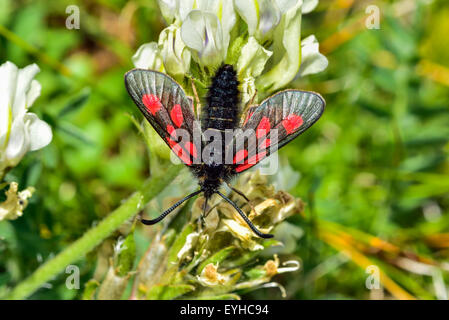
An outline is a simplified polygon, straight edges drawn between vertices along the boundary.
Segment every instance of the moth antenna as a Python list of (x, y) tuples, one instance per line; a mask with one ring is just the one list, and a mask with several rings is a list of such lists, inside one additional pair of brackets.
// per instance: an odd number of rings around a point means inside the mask
[(249, 219), (237, 205), (231, 200), (221, 193), (222, 192), (217, 191), (216, 193), (220, 195), (221, 197), (235, 208), (240, 215), (245, 221), (252, 231), (258, 236), (265, 239), (271, 238), (274, 236), (271, 234), (267, 234), (263, 233), (257, 229)]
[(188, 195), (182, 199), (177, 202), (172, 206), (165, 211), (158, 217), (156, 218), (151, 220), (141, 219), (141, 222), (146, 225), (152, 225), (157, 223), (164, 219), (170, 213), (184, 202), (193, 197), (197, 195), (203, 191), (204, 190), (200, 189)]

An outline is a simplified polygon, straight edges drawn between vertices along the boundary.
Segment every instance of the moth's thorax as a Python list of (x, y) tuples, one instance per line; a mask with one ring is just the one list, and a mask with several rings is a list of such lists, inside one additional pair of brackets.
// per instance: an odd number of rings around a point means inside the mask
[(193, 169), (193, 173), (197, 178), (200, 186), (203, 191), (206, 198), (210, 198), (220, 187), (224, 182), (229, 182), (229, 181), (233, 175), (231, 166), (220, 164), (212, 164), (208, 165), (205, 164), (197, 166), (191, 167)]
[(203, 120), (202, 124), (203, 130), (214, 129), (221, 131), (228, 129), (233, 129), (237, 127), (239, 120), (238, 122), (240, 100), (239, 95), (237, 74), (232, 65), (222, 65), (217, 71), (212, 79), (206, 99), (206, 103), (202, 113)]

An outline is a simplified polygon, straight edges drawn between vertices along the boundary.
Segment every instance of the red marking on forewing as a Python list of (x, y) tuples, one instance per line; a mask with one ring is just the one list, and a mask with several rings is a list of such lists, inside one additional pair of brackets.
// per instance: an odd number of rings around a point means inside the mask
[(259, 145), (259, 149), (263, 149), (261, 150), (268, 148), (270, 146), (271, 142), (271, 140), (267, 138), (268, 139), (264, 139)]
[(269, 132), (271, 128), (270, 121), (268, 117), (263, 117), (260, 121), (258, 126), (256, 130), (256, 135), (257, 139), (258, 139), (264, 136)]
[(188, 154), (180, 145), (180, 144), (174, 141), (169, 137), (166, 137), (167, 141), (171, 149), (185, 164), (189, 166), (192, 164), (192, 160), (190, 158)]
[(175, 137), (175, 128), (171, 125), (167, 125), (166, 131), (167, 129), (167, 132), (171, 135), (169, 136)]
[(190, 154), (191, 155), (195, 158), (197, 158), (197, 149), (195, 145), (192, 142), (188, 141), (190, 142), (186, 142), (185, 147), (186, 149)]
[(162, 106), (162, 105), (159, 98), (156, 95), (152, 94), (144, 94), (142, 97), (142, 102), (146, 107), (152, 114), (153, 116), (155, 115), (157, 111), (159, 111)]
[(236, 172), (238, 173), (247, 169), (253, 166), (259, 162), (260, 160), (264, 158), (267, 153), (268, 152), (264, 151), (256, 155), (251, 157), (247, 162), (236, 167)]
[(241, 150), (239, 150), (235, 155), (233, 161), (234, 164), (239, 163), (245, 159), (248, 155), (248, 151), (245, 149)]
[(190, 166), (192, 163), (192, 161), (189, 156), (187, 152), (181, 148), (180, 152), (178, 152), (178, 156), (186, 165)]
[(178, 104), (176, 104), (172, 109), (170, 113), (170, 116), (174, 124), (178, 127), (180, 127), (184, 121), (181, 106)]
[(290, 114), (288, 117), (283, 120), (282, 119), (282, 124), (288, 135), (289, 134), (290, 134), (300, 127), (303, 124), (303, 120), (301, 116), (293, 114)]

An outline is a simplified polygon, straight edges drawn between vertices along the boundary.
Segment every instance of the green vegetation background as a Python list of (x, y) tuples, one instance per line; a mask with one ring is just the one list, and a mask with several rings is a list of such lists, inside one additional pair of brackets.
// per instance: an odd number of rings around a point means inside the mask
[[(375, 264), (411, 297), (422, 299), (442, 298), (447, 293), (449, 245), (449, 62), (449, 2), (442, 0), (429, 1), (424, 5), (417, 1), (342, 1), (321, 0), (318, 9), (303, 19), (303, 35), (316, 34), (321, 50), (329, 58), (329, 68), (321, 74), (296, 81), (290, 86), (320, 92), (327, 100), (327, 108), (321, 120), (305, 134), (279, 152), (300, 175), (299, 182), (289, 191), (306, 202), (305, 219), (293, 218), (305, 233), (297, 242), (293, 254), (302, 260), (302, 271), (280, 276), (276, 279), (285, 286), (291, 299), (373, 298), (365, 286), (367, 264)], [(9, 60), (21, 67), (36, 62), (42, 70), (37, 77), (42, 85), (42, 94), (33, 107), (34, 111), (52, 126), (54, 135), (52, 143), (42, 150), (29, 155), (6, 176), (8, 181), (19, 181), (20, 187), (35, 186), (37, 190), (23, 216), (15, 221), (0, 222), (0, 293), (21, 281), (43, 263), (82, 235), (142, 184), (148, 175), (148, 158), (145, 143), (126, 113), (140, 118), (123, 85), (123, 73), (132, 68), (131, 57), (141, 44), (156, 40), (164, 25), (155, 0), (30, 1), (0, 0), (0, 63)], [(62, 275), (50, 282), (51, 288), (42, 288), (32, 295), (32, 299), (78, 299), (83, 290), (68, 290)], [(365, 8), (370, 4), (380, 5), (382, 17), (379, 31), (365, 28)], [(66, 6), (78, 4), (81, 11), (81, 30), (65, 29)], [(97, 256), (93, 252), (80, 261), (82, 284), (92, 278)], [(246, 298), (281, 298), (277, 289), (265, 289), (249, 294)], [(415, 262), (431, 267), (435, 274), (424, 274)], [(396, 297), (393, 285), (381, 298)]]

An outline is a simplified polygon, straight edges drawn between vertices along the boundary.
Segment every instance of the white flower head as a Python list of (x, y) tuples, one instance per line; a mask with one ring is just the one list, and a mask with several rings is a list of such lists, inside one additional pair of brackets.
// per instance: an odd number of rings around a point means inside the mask
[(198, 10), (193, 10), (188, 15), (181, 27), (181, 36), (185, 44), (195, 53), (194, 56), (197, 62), (205, 66), (215, 67), (216, 66), (223, 62), (226, 56), (226, 49), (223, 40), (223, 34), (221, 24), (218, 18), (215, 14)]
[(261, 42), (271, 37), (274, 29), (279, 24), (281, 17), (281, 11), (275, 0), (256, 0), (252, 1), (244, 0), (235, 0), (236, 10), (248, 26), (248, 32), (250, 36), (253, 36)]
[(28, 110), (40, 94), (41, 87), (39, 83), (32, 78), (40, 71), (36, 63), (21, 69), (9, 61), (0, 66), (0, 176), (6, 168), (16, 166), (27, 152), (37, 150), (44, 147), (49, 144), (52, 138), (52, 133), (51, 129), (47, 123), (41, 120), (33, 113), (29, 113)]
[(167, 23), (172, 23), (175, 18), (176, 18), (176, 14), (178, 11), (179, 4), (179, 0), (158, 0), (158, 4), (162, 14)]
[(149, 69), (158, 71), (162, 72), (165, 71), (160, 51), (156, 42), (152, 42), (141, 45), (133, 56), (132, 60), (136, 68)]
[(301, 45), (301, 63), (298, 75), (301, 76), (318, 73), (326, 69), (328, 65), (328, 60), (324, 55), (319, 52), (319, 44), (315, 36), (312, 35), (302, 40)]
[(212, 13), (216, 15), (220, 23), (222, 31), (222, 37), (224, 53), (225, 51), (226, 53), (230, 42), (231, 31), (235, 25), (236, 21), (236, 13), (235, 13), (233, 1), (229, 0), (199, 0), (199, 9), (203, 10), (203, 11)]
[(246, 104), (253, 96), (256, 92), (255, 80), (263, 71), (268, 60), (273, 53), (260, 45), (254, 37), (250, 37), (247, 42), (242, 48), (240, 56), (237, 62), (237, 71), (241, 79), (243, 79), (241, 87), (242, 95), (242, 104)]
[(161, 32), (159, 39), (159, 45), (165, 68), (166, 72), (175, 77), (175, 78), (182, 77), (189, 71), (191, 58), (191, 54), (181, 38), (181, 34), (180, 28), (174, 25), (170, 25)]

